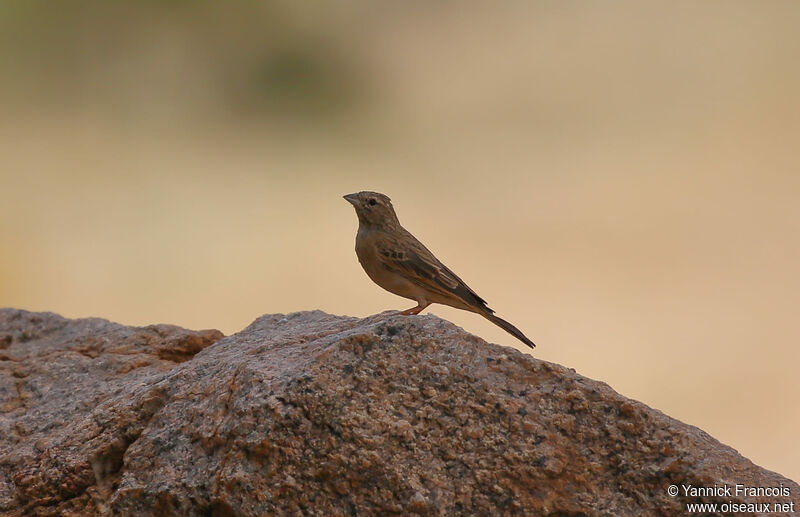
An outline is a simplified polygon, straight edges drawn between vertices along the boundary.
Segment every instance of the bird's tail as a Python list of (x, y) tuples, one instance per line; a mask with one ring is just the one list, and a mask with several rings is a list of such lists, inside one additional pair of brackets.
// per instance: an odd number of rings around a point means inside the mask
[(535, 349), (535, 344), (529, 339), (516, 327), (507, 321), (487, 311), (481, 311), (480, 314), (506, 331), (530, 347)]

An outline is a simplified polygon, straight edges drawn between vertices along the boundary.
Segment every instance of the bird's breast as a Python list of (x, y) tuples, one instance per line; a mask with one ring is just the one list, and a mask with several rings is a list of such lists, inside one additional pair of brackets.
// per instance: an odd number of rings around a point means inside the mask
[(414, 300), (424, 299), (424, 293), (421, 288), (403, 276), (386, 267), (381, 256), (379, 255), (377, 238), (369, 232), (359, 231), (356, 240), (356, 253), (359, 261), (367, 275), (377, 284), (384, 289), (397, 295)]

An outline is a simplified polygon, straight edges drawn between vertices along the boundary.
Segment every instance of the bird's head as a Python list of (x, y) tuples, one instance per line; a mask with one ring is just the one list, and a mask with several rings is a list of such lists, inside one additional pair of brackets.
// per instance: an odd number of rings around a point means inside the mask
[(398, 220), (389, 197), (380, 193), (368, 191), (362, 191), (343, 196), (345, 200), (351, 203), (354, 207), (361, 224), (378, 226), (399, 224)]

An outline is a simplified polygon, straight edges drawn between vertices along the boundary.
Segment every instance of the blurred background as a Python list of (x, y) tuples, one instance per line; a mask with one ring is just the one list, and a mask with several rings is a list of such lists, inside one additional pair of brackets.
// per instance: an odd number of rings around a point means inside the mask
[[(4, 1), (0, 10), (0, 305), (77, 317), (98, 316), (134, 326), (162, 322), (234, 333), (262, 314), (315, 309), (358, 317), (414, 304), (381, 290), (366, 277), (353, 253), (357, 216), (341, 195), (368, 188), (391, 196), (402, 222), (498, 311), (537, 342), (536, 357), (560, 363), (712, 434), (762, 466), (800, 480), (799, 410), (800, 195), (800, 2), (517, 2), (499, 3), (444, 2), (106, 2), (97, 0), (54, 3)], [(492, 342), (518, 347), (520, 343), (479, 316), (435, 305), (429, 310)]]

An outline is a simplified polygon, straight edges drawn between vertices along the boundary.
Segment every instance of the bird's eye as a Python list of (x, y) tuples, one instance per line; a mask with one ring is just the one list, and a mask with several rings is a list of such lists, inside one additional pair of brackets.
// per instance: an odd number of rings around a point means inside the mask
[(378, 203), (377, 202), (375, 198), (370, 198), (368, 202), (368, 203), (370, 206), (374, 206)]

